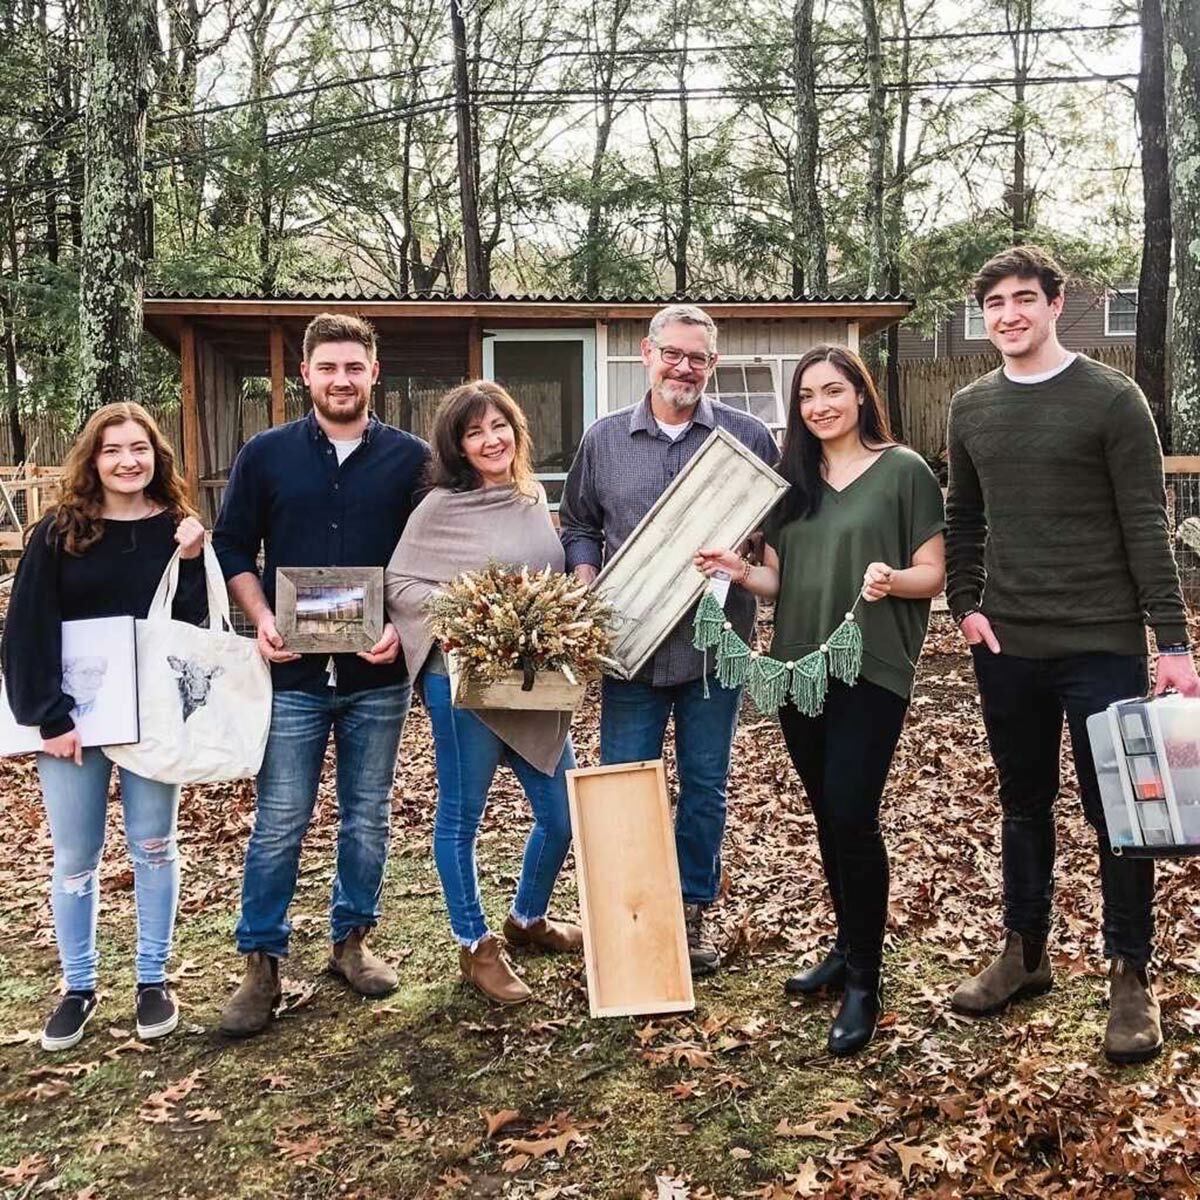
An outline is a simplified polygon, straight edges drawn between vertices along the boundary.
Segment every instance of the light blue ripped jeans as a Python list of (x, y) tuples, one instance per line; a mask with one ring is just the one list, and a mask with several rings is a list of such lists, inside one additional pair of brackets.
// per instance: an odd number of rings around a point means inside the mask
[[(107, 800), (113, 765), (97, 747), (83, 750), (83, 765), (44, 754), (38, 755), (38, 769), (53, 843), (52, 908), (61, 965), (68, 989), (93, 990), (97, 983), (98, 956), (96, 938), (99, 909), (99, 867), (104, 843)], [(138, 983), (160, 983), (165, 979), (179, 894), (180, 872), (176, 841), (180, 787), (151, 781), (121, 767), (119, 777), (127, 843), (133, 863), (137, 932), (136, 974)]]

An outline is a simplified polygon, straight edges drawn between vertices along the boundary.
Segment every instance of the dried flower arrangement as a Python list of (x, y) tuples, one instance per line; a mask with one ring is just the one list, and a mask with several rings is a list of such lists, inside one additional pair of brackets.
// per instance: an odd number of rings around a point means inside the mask
[(603, 665), (615, 665), (609, 657), (613, 610), (580, 579), (547, 568), (539, 573), (491, 562), (484, 569), (461, 574), (426, 603), (431, 630), (446, 650), (453, 652), (465, 677), (479, 684), (499, 682), (511, 671), (523, 671), (527, 688), (531, 686), (536, 671), (560, 671), (570, 683), (598, 674)]

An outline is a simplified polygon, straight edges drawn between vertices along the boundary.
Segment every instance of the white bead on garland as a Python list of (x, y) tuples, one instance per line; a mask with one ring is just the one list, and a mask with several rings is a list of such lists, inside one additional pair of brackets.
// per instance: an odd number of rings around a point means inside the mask
[(693, 644), (700, 651), (716, 650), (716, 675), (722, 686), (728, 688), (745, 685), (747, 693), (762, 713), (772, 715), (788, 700), (804, 715), (815, 718), (822, 711), (830, 675), (851, 687), (855, 684), (861, 671), (863, 647), (862, 633), (852, 609), (846, 613), (843, 621), (817, 649), (795, 661), (783, 661), (755, 651), (737, 634), (712, 592), (706, 590), (695, 614)]

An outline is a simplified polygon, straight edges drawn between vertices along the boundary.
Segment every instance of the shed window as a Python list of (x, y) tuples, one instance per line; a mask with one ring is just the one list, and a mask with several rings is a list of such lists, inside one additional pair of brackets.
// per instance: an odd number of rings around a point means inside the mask
[(965, 301), (965, 312), (964, 335), (965, 340), (985, 340), (987, 336), (983, 312), (977, 300), (973, 296)]
[(785, 422), (777, 365), (772, 362), (752, 359), (740, 361), (722, 358), (710, 377), (706, 390), (708, 394), (729, 406), (755, 415), (770, 426), (781, 427)]
[(1138, 302), (1138, 292), (1136, 288), (1126, 288), (1107, 292), (1105, 302), (1105, 336), (1132, 336), (1136, 334), (1136, 329)]

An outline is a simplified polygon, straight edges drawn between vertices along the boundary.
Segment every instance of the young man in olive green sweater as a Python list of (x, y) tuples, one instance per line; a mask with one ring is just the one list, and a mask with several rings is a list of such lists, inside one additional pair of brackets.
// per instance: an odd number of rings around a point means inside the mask
[(1155, 690), (1200, 694), (1200, 685), (1188, 646), (1184, 607), (1167, 529), (1161, 449), (1148, 405), (1134, 382), (1120, 372), (1061, 347), (1054, 327), (1063, 305), (1063, 273), (1048, 253), (1027, 245), (1003, 252), (984, 265), (974, 284), (989, 338), (1003, 355), (1003, 365), (956, 394), (950, 407), (947, 518), (947, 600), (972, 652), (987, 733), (1001, 788), (1005, 946), (1000, 956), (955, 991), (951, 1006), (972, 1016), (997, 1011), (1019, 996), (1045, 992), (1052, 984), (1045, 942), (1049, 935), (1055, 852), (1053, 805), (1059, 786), (1059, 746), (1066, 717), (1085, 814), (1097, 833), (1105, 952), (1111, 961), (1110, 1013), (1103, 1047), (1113, 1062), (1144, 1062), (1162, 1049), (1161, 1021), (1147, 971), (1152, 951), (1154, 861), (1113, 855), (1110, 848), (1086, 728), (1086, 717), (1148, 688), (1146, 626), (1153, 628), (1158, 652)]

